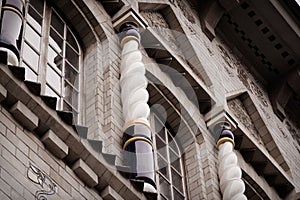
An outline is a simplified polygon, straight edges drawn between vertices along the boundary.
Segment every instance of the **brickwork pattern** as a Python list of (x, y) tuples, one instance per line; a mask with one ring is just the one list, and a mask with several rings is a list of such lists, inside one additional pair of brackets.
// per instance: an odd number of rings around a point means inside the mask
[(1, 118), (0, 127), (0, 148), (1, 152), (0, 161), (0, 198), (4, 200), (7, 199), (34, 199), (35, 192), (42, 189), (39, 185), (35, 184), (27, 178), (27, 170), (29, 166), (29, 162), (40, 168), (54, 180), (57, 185), (57, 193), (47, 199), (102, 199), (95, 190), (87, 187), (67, 165), (63, 161), (56, 158), (45, 148), (43, 143), (33, 133), (28, 131), (18, 124), (8, 111), (1, 105), (0, 120)]

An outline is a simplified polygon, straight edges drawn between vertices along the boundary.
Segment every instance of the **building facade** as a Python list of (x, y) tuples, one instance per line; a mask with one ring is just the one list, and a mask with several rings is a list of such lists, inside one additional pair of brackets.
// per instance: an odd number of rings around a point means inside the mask
[(241, 1), (231, 0), (188, 1), (182, 0), (71, 0), (67, 1), (39, 0), (1, 0), (0, 37), (0, 154), (0, 199), (129, 199), (292, 199), (300, 198), (300, 39), (300, 6), (295, 0), (245, 0)]

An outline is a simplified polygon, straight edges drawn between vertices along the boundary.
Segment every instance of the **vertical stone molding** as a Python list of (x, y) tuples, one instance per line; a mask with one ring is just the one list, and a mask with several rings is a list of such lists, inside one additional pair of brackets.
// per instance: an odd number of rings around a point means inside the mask
[(134, 181), (143, 182), (142, 187), (142, 192), (152, 193), (156, 193), (156, 187), (154, 179), (154, 170), (153, 151), (150, 124), (148, 120), (150, 109), (147, 103), (149, 98), (149, 95), (147, 89), (148, 82), (144, 72), (146, 72), (144, 63), (142, 61), (142, 54), (139, 49), (140, 41), (140, 35), (137, 29), (137, 23), (127, 21), (120, 26), (120, 38), (122, 49), (121, 64), (120, 68), (121, 74), (120, 85), (121, 83), (121, 95), (123, 116), (125, 121), (124, 141), (123, 148), (125, 152), (124, 154), (126, 163), (130, 168), (130, 178)]
[(219, 162), (218, 173), (220, 181), (220, 187), (222, 195), (224, 200), (243, 200), (248, 198), (244, 195), (245, 189), (245, 185), (242, 179), (242, 172), (240, 166), (239, 168), (237, 157), (233, 150), (234, 146), (234, 136), (231, 130), (230, 124), (226, 122), (219, 122), (215, 124), (214, 129), (215, 134), (220, 135), (216, 145), (219, 150), (218, 158)]
[(0, 50), (3, 51), (7, 52), (8, 56), (8, 64), (17, 66), (18, 64), (19, 66), (19, 53), (21, 44), (22, 36), (23, 24), (25, 13), (25, 0), (5, 0), (7, 1), (2, 1), (1, 11), (0, 24)]

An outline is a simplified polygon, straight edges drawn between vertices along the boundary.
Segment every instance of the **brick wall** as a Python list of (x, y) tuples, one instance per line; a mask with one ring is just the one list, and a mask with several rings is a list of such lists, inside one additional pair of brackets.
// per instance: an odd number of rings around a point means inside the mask
[(40, 185), (34, 183), (27, 178), (27, 171), (29, 167), (29, 163), (31, 163), (38, 167), (45, 172), (45, 174), (49, 175), (57, 185), (57, 193), (51, 196), (47, 196), (48, 199), (93, 199), (102, 199), (94, 189), (87, 187), (63, 161), (53, 156), (45, 147), (38, 137), (34, 135), (34, 133), (28, 131), (18, 124), (11, 115), (4, 107), (0, 106), (1, 111), (0, 114), (0, 150), (1, 154), (0, 159), (0, 199), (3, 200), (10, 199), (17, 200), (28, 199), (34, 199), (34, 195), (36, 191), (43, 189)]

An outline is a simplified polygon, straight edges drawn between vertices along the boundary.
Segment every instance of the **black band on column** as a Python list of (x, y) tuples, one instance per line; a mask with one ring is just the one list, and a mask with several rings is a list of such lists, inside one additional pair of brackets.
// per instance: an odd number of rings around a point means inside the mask
[(140, 35), (138, 31), (137, 24), (133, 22), (126, 22), (122, 24), (119, 29), (120, 34), (119, 35), (120, 40), (121, 42), (123, 38), (127, 36), (131, 36), (136, 37), (139, 41), (140, 39)]

